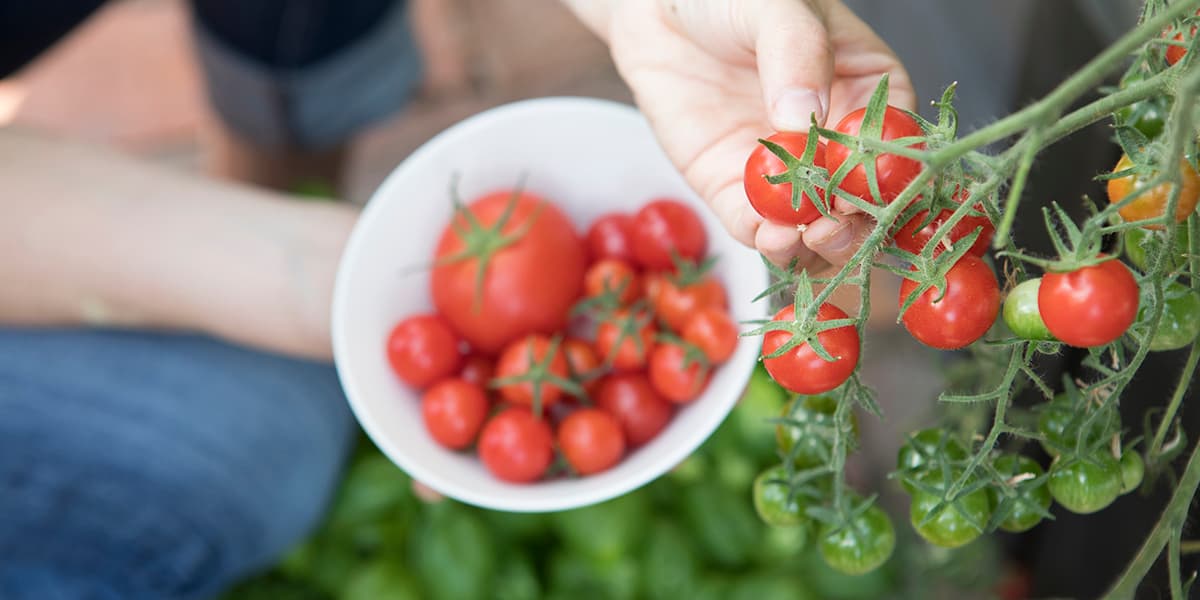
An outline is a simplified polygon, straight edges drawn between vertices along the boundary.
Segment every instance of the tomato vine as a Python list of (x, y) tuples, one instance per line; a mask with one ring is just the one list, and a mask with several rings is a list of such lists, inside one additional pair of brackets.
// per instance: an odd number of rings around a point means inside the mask
[[(1200, 104), (1200, 36), (1174, 36), (1200, 22), (1200, 1), (1148, 0), (1139, 24), (1041, 99), (988, 126), (958, 138), (953, 84), (935, 104), (939, 114), (935, 123), (887, 105), (886, 75), (853, 127), (822, 128), (814, 122), (798, 156), (770, 138), (761, 142), (787, 170), (766, 175), (761, 148), (746, 173), (761, 178), (746, 190), (781, 195), (770, 187), (790, 185), (791, 209), (799, 211), (801, 197), (830, 219), (835, 198), (851, 204), (876, 222), (848, 262), (829, 277), (769, 265), (776, 281), (760, 298), (787, 291), (793, 317), (761, 323), (749, 336), (786, 332), (791, 338), (764, 358), (774, 358), (803, 345), (829, 364), (839, 360), (824, 348), (821, 334), (854, 323), (861, 341), (870, 307), (870, 273), (876, 268), (908, 279), (900, 304), (902, 320), (919, 301), (925, 306), (951, 300), (955, 267), (995, 228), (991, 244), (1011, 280), (1027, 281), (1034, 269), (1047, 273), (1040, 286), (1023, 294), (1041, 304), (1052, 302), (1058, 286), (1107, 285), (1105, 298), (1135, 295), (1120, 308), (1129, 320), (1109, 327), (1114, 335), (1072, 336), (1042, 308), (1044, 320), (1029, 338), (992, 336), (969, 346), (981, 370), (992, 369), (988, 388), (974, 393), (943, 392), (938, 399), (945, 404), (994, 404), (990, 427), (970, 439), (965, 458), (938, 445), (935, 469), (897, 473), (911, 493), (922, 495), (922, 511), (913, 510), (913, 525), (922, 533), (948, 513), (981, 530), (995, 530), (1008, 518), (999, 511), (980, 522), (984, 512), (978, 493), (986, 488), (1007, 512), (1030, 497), (1045, 498), (1047, 488), (1062, 505), (1091, 513), (1136, 486), (1151, 486), (1186, 446), (1177, 415), (1200, 359), (1200, 341), (1193, 341), (1180, 378), (1158, 421), (1150, 425), (1144, 438), (1124, 435), (1115, 407), (1154, 346), (1186, 347), (1186, 340), (1157, 343), (1154, 338), (1172, 317), (1168, 289), (1174, 294), (1200, 294), (1200, 221), (1185, 185), (1197, 167), (1197, 108)], [(1034, 256), (1020, 249), (1011, 238), (1019, 204), (1025, 200), (1030, 170), (1043, 149), (1105, 118), (1115, 118), (1114, 139), (1126, 156), (1114, 172), (1099, 179), (1130, 177), (1103, 208), (1085, 202), (1091, 213), (1078, 224), (1056, 203), (1044, 208), (1045, 224), (1058, 256)], [(831, 427), (805, 429), (805, 435), (821, 436), (831, 451), (826, 465), (797, 465), (795, 444), (780, 448), (783, 468), (771, 476), (789, 486), (785, 505), (797, 504), (826, 540), (859, 526), (874, 497), (862, 498), (848, 487), (843, 471), (857, 433), (851, 422), (856, 406), (879, 417), (875, 393), (859, 378), (857, 369), (828, 395), (836, 401)], [(1182, 523), (1200, 480), (1200, 445), (1195, 446), (1159, 523), (1106, 597), (1127, 599), (1166, 547), (1172, 597), (1182, 598), (1185, 586), (1179, 564)], [(1030, 386), (1046, 397), (1042, 412), (1065, 408), (1072, 418), (1058, 441), (1015, 422), (1009, 415), (1015, 393)], [(1089, 380), (1045, 381), (1031, 365), (1038, 355), (1059, 353), (1068, 342), (1088, 349), (1082, 366), (1093, 374)], [(1002, 436), (1046, 444), (1056, 459), (1044, 475), (1037, 464), (1014, 476), (1018, 456), (1000, 451)], [(1066, 498), (1066, 485), (1051, 482), (1068, 467), (1104, 481), (1113, 494)], [(859, 288), (860, 318), (821, 320), (818, 314), (842, 285)], [(1107, 239), (1138, 236), (1144, 255), (1134, 271), (1103, 250)], [(891, 238), (913, 220), (922, 227), (934, 226), (926, 241), (897, 248)], [(920, 165), (901, 189), (895, 183), (896, 170), (880, 169), (881, 159)], [(1123, 69), (1122, 85), (1075, 109), (1071, 106)], [(1137, 120), (1170, 105), (1161, 126)], [(1044, 508), (1023, 516), (1020, 527), (1049, 515)], [(910, 118), (923, 135), (884, 133), (907, 130), (902, 121)], [(956, 544), (966, 539), (959, 530), (938, 532)], [(980, 149), (1005, 140), (1008, 147), (994, 155)], [(1072, 315), (1087, 328), (1088, 304)], [(779, 428), (798, 427), (796, 419), (782, 418)], [(1160, 198), (1143, 211), (1151, 188)], [(851, 174), (866, 181), (844, 185)], [(993, 319), (1000, 304), (988, 304)]]

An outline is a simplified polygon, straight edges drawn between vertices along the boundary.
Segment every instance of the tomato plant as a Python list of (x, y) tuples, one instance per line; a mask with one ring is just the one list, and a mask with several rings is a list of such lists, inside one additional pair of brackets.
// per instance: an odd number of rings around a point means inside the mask
[(890, 518), (878, 506), (872, 505), (841, 527), (828, 528), (821, 532), (819, 546), (822, 558), (833, 568), (841, 572), (852, 575), (860, 575), (871, 571), (882, 565), (891, 555), (895, 547), (895, 531)]
[(899, 449), (897, 457), (897, 472), (900, 476), (901, 484), (912, 494), (917, 488), (914, 484), (916, 479), (930, 472), (941, 472), (944, 467), (953, 465), (968, 458), (968, 453), (962, 442), (942, 428), (927, 428), (910, 435)]
[[(879, 193), (884, 203), (889, 203), (897, 197), (921, 170), (921, 163), (911, 158), (884, 152), (874, 159), (874, 169)], [(910, 115), (895, 107), (887, 106), (882, 118), (879, 140), (888, 141), (921, 136), (925, 133)], [(875, 202), (864, 165), (858, 164), (848, 171), (839, 187), (849, 193), (869, 202)], [(831, 139), (827, 145), (825, 153), (826, 166), (831, 173), (838, 171), (851, 156), (853, 149)], [(861, 133), (866, 112), (864, 108), (853, 111), (844, 117), (833, 129), (837, 132), (854, 136)], [(918, 149), (923, 148), (924, 144), (919, 142), (909, 146)]]
[[(778, 175), (786, 171), (785, 163), (766, 146), (758, 144), (745, 164), (743, 181), (747, 198), (756, 212), (769, 221), (791, 225), (807, 225), (822, 216), (811, 197), (797, 189), (794, 193), (792, 183), (774, 184), (767, 180), (767, 176)], [(773, 134), (766, 139), (782, 148), (792, 155), (798, 157), (804, 154), (808, 136), (803, 133), (784, 132)], [(817, 143), (812, 160), (814, 166), (823, 168), (825, 148), (823, 143)], [(824, 202), (824, 191), (817, 188), (818, 202)]]
[(1108, 506), (1120, 495), (1123, 484), (1121, 468), (1117, 460), (1108, 453), (1102, 451), (1058, 461), (1051, 466), (1048, 487), (1054, 499), (1065, 508), (1073, 512), (1083, 514), (1096, 512)]
[(1065, 273), (1050, 272), (1044, 275), (1038, 293), (1039, 311), (1048, 330), (1058, 339), (1072, 346), (1089, 347), (1107, 344), (1122, 336), (1135, 319), (1139, 301), (1138, 286), (1128, 268), (1117, 260), (1110, 260), (1091, 266), (1087, 266)]
[(1003, 306), (1003, 318), (1010, 331), (1019, 338), (1034, 341), (1047, 341), (1055, 339), (1043, 322), (1038, 306), (1038, 294), (1042, 278), (1033, 278), (1024, 281), (1014, 287), (1005, 298)]
[[(825, 395), (801, 395), (793, 398), (783, 409), (776, 427), (776, 439), (780, 450), (784, 456), (790, 457), (796, 467), (802, 469), (814, 467), (828, 463), (833, 458), (833, 429), (836, 425), (835, 414), (837, 403), (832, 397)], [(851, 428), (857, 435), (857, 419), (851, 414)]]
[[(994, 323), (1000, 307), (998, 282), (989, 267), (980, 258), (966, 254), (946, 273), (944, 289), (932, 287), (923, 292), (904, 312), (902, 318), (905, 327), (918, 341), (935, 348), (949, 350), (965, 347), (982, 337)], [(918, 287), (917, 281), (906, 279), (901, 283), (899, 303), (902, 308)]]
[(809, 522), (804, 512), (804, 507), (793, 494), (791, 486), (787, 484), (788, 479), (786, 470), (781, 466), (775, 466), (764, 471), (756, 477), (753, 486), (753, 502), (758, 515), (769, 525), (777, 527), (799, 526)]
[[(822, 331), (815, 336), (833, 360), (825, 360), (804, 341), (787, 348), (793, 336), (785, 330), (770, 330), (764, 336), (762, 354), (765, 367), (774, 379), (788, 390), (802, 394), (818, 394), (830, 391), (845, 382), (857, 365), (859, 354), (859, 335), (853, 326), (844, 326)], [(827, 321), (847, 318), (846, 312), (831, 304), (824, 304), (817, 311), (817, 321)], [(790, 321), (795, 310), (791, 307), (784, 307), (774, 317), (774, 321)]]
[(390, 332), (387, 343), (387, 357), (392, 370), (406, 383), (414, 387), (423, 388), (455, 373), (462, 361), (458, 337), (446, 322), (437, 315), (416, 315), (402, 320)]
[(1001, 518), (999, 527), (1005, 531), (1017, 533), (1027, 531), (1041, 522), (1052, 503), (1052, 498), (1040, 465), (1032, 459), (1022, 455), (1007, 453), (999, 456), (993, 462), (993, 466), (1004, 480), (1002, 484), (1003, 493), (997, 492), (995, 488), (989, 488), (993, 494), (993, 503)]
[[(1157, 328), (1150, 337), (1148, 344), (1151, 351), (1162, 351), (1175, 350), (1187, 347), (1200, 336), (1200, 294), (1188, 287), (1176, 282), (1171, 282), (1164, 291), (1162, 315)], [(1145, 321), (1150, 315), (1144, 306), (1139, 312), (1139, 320)]]
[(446, 379), (429, 388), (424, 394), (421, 402), (422, 414), (426, 427), (434, 439), (444, 446), (454, 449), (461, 449), (470, 445), (475, 439), (486, 418), (490, 403), (484, 390), (479, 384), (470, 383), (461, 379)]
[[(929, 218), (929, 211), (922, 210), (915, 215), (896, 232), (894, 240), (898, 248), (913, 254), (920, 254), (939, 231), (949, 223), (953, 213), (947, 209), (941, 209), (936, 218)], [(937, 255), (965, 238), (973, 232), (979, 230), (978, 234), (968, 251), (972, 255), (982, 257), (987, 254), (988, 248), (994, 236), (995, 228), (980, 207), (976, 206), (974, 212), (979, 214), (968, 214), (952, 226), (931, 253)], [(960, 190), (955, 193), (955, 201), (962, 202), (967, 193)]]
[[(1122, 155), (1112, 171), (1113, 177), (1107, 181), (1107, 195), (1111, 204), (1118, 204), (1133, 195), (1133, 199), (1117, 210), (1124, 221), (1133, 222), (1161, 218), (1166, 210), (1173, 186), (1169, 183), (1151, 184), (1156, 174), (1152, 171), (1143, 171), (1136, 167), (1128, 155)], [(1180, 160), (1179, 167), (1181, 181), (1174, 215), (1176, 222), (1183, 222), (1195, 211), (1200, 195), (1200, 174), (1185, 160)], [(1161, 229), (1162, 225), (1150, 224), (1146, 228)]]
[(570, 310), (582, 290), (586, 256), (585, 246), (567, 216), (550, 202), (527, 192), (505, 191), (486, 195), (458, 210), (437, 244), (430, 285), (434, 306), (475, 349), (487, 353), (497, 353), (507, 344), (529, 333), (551, 334), (564, 328)]
[[(947, 491), (954, 479), (946, 480), (941, 471), (930, 471), (917, 478), (918, 488), (911, 493), (910, 520), (915, 530), (925, 539), (934, 545), (950, 548), (957, 548), (978, 538), (984, 531), (992, 513), (991, 500), (986, 489), (982, 488), (944, 500), (941, 494)], [(961, 474), (951, 472), (954, 478)]]

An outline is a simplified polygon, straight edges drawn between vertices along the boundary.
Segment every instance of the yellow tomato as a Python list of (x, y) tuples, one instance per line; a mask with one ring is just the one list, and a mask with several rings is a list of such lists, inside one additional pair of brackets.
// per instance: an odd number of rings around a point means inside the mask
[[(1121, 217), (1128, 222), (1138, 221), (1161, 217), (1165, 209), (1171, 190), (1170, 183), (1162, 183), (1151, 188), (1146, 187), (1148, 179), (1135, 173), (1107, 181), (1107, 193), (1110, 203), (1114, 204), (1123, 200), (1132, 193), (1136, 193), (1137, 197), (1118, 211)], [(1175, 216), (1177, 222), (1184, 222), (1196, 208), (1200, 193), (1200, 176), (1186, 160), (1180, 160), (1181, 183)], [(1113, 169), (1113, 173), (1129, 169), (1134, 165), (1127, 155), (1123, 155)], [(1162, 229), (1160, 225), (1149, 225), (1149, 229)]]

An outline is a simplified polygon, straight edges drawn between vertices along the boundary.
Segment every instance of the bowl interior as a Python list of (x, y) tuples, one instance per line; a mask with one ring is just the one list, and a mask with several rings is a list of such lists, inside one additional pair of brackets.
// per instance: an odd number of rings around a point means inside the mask
[(354, 230), (341, 261), (335, 289), (332, 324), (335, 361), (346, 395), (359, 422), (384, 453), (407, 473), (449, 497), (484, 507), (512, 511), (550, 511), (582, 506), (618, 496), (648, 482), (679, 463), (710, 435), (737, 401), (755, 364), (758, 340), (742, 339), (733, 358), (716, 372), (703, 396), (679, 410), (665, 431), (605, 473), (578, 479), (562, 479), (527, 485), (506, 484), (492, 477), (472, 453), (455, 453), (439, 447), (426, 432), (421, 419), (419, 393), (401, 384), (389, 369), (384, 352), (386, 336), (397, 321), (409, 314), (431, 310), (427, 268), (436, 242), (451, 215), (450, 188), (456, 176), (459, 195), (467, 201), (487, 192), (514, 186), (524, 174), (526, 189), (558, 204), (582, 231), (596, 217), (609, 211), (633, 211), (653, 197), (667, 196), (692, 203), (708, 228), (710, 253), (719, 257), (713, 272), (727, 287), (731, 313), (737, 321), (766, 318), (766, 304), (749, 302), (767, 285), (767, 274), (757, 254), (731, 239), (671, 165), (654, 138), (645, 119), (632, 107), (607, 101), (575, 98), (548, 98), (510, 104), (476, 115), (442, 132), (403, 161), (374, 194)]

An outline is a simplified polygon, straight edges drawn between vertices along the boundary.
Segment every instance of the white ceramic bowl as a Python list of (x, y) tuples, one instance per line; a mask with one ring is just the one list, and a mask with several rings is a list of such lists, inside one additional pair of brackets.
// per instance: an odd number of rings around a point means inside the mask
[(363, 428), (388, 457), (411, 476), (447, 496), (479, 506), (507, 511), (542, 512), (580, 507), (624, 494), (658, 477), (692, 453), (724, 419), (741, 394), (757, 359), (758, 339), (741, 339), (734, 357), (717, 371), (701, 398), (679, 410), (665, 431), (610, 470), (593, 476), (521, 485), (504, 483), (490, 475), (472, 452), (455, 453), (437, 445), (423, 427), (418, 392), (403, 385), (390, 370), (385, 355), (385, 339), (395, 322), (408, 315), (431, 310), (427, 271), (416, 268), (429, 262), (437, 240), (452, 214), (449, 191), (453, 175), (459, 175), (459, 195), (468, 201), (487, 191), (513, 186), (524, 172), (528, 190), (558, 204), (582, 231), (597, 216), (608, 211), (633, 211), (653, 197), (670, 196), (692, 204), (708, 228), (710, 254), (719, 255), (714, 274), (725, 283), (735, 321), (766, 318), (765, 302), (750, 302), (767, 284), (767, 274), (757, 254), (733, 241), (667, 160), (645, 120), (634, 108), (613, 102), (578, 98), (546, 98), (509, 104), (473, 116), (440, 133), (403, 161), (375, 192), (352, 233), (340, 264), (333, 301), (332, 330), (335, 362), (350, 405)]

